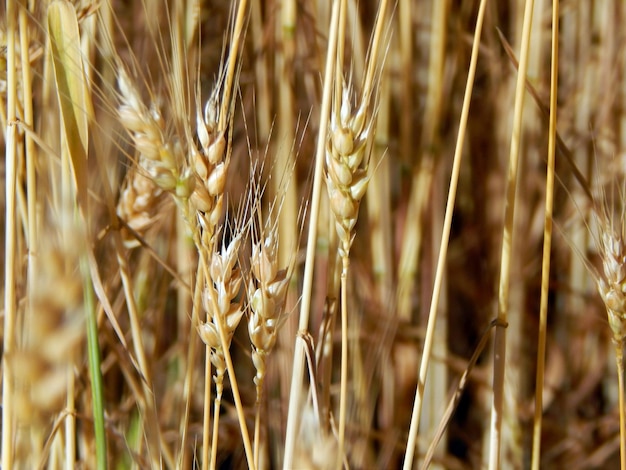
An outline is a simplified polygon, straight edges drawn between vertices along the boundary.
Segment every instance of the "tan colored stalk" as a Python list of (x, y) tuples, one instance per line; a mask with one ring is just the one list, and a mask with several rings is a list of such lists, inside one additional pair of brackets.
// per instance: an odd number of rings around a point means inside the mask
[[(436, 166), (437, 150), (440, 146), (438, 135), (444, 98), (444, 69), (446, 54), (446, 46), (449, 0), (442, 0), (431, 4), (431, 31), (429, 45), (428, 84), (420, 143), (420, 155), (418, 165), (413, 174), (409, 199), (408, 215), (403, 240), (399, 278), (400, 309), (399, 314), (404, 321), (411, 321), (415, 279), (423, 239), (426, 235), (428, 225), (424, 226), (424, 215), (429, 205), (433, 211), (438, 211), (438, 205), (433, 204), (435, 194), (439, 194), (442, 202), (445, 194), (432, 186), (436, 175)], [(447, 327), (444, 321), (435, 324), (434, 343), (435, 354), (439, 358), (428, 382), (430, 391), (425, 389), (424, 398), (427, 413), (422, 416), (420, 426), (427, 426), (422, 432), (431, 434), (438, 421), (434, 416), (439, 409), (439, 390), (447, 384), (446, 347)], [(438, 236), (444, 219), (438, 214), (433, 214), (432, 233), (433, 241)], [(403, 352), (410, 355), (407, 361), (410, 366), (417, 361), (417, 351), (413, 350)], [(433, 263), (432, 272), (436, 271), (434, 264), (440, 247), (433, 243), (432, 259)], [(437, 308), (441, 311), (445, 311), (445, 306), (439, 304)], [(402, 360), (399, 354), (403, 350), (398, 350), (397, 361)], [(412, 372), (410, 378), (416, 379)], [(437, 175), (444, 176), (439, 171)], [(404, 362), (398, 362), (401, 367)], [(441, 183), (445, 185), (442, 177)]]
[[(199, 323), (199, 317), (198, 313), (201, 308), (201, 301), (202, 287), (204, 284), (202, 267), (198, 265), (196, 273), (194, 290), (191, 308), (192, 308), (189, 337), (186, 362), (186, 367), (183, 385), (182, 399), (184, 403), (184, 409), (179, 427), (179, 431), (181, 438), (177, 463), (178, 468), (182, 468), (185, 459), (188, 427), (190, 409), (192, 400), (191, 395), (193, 388), (193, 368), (197, 355), (197, 349), (198, 343), (196, 335), (196, 327)], [(206, 470), (208, 463), (209, 435), (203, 432), (202, 443), (202, 469)], [(205, 404), (204, 409), (210, 409), (210, 386), (208, 392), (208, 401), (205, 390)], [(205, 360), (205, 368), (208, 363), (208, 376), (211, 376), (210, 367), (210, 360)], [(207, 413), (208, 416), (203, 419), (210, 419), (210, 413)]]
[[(515, 100), (508, 172), (506, 182), (506, 200), (503, 239), (501, 256), (500, 277), (498, 295), (498, 310), (497, 319), (499, 325), (506, 325), (508, 320), (508, 305), (510, 285), (510, 276), (514, 220), (515, 202), (521, 134), (526, 75), (534, 5), (534, 0), (527, 0), (525, 6), (522, 35), (520, 59), (515, 94)], [(494, 344), (493, 399), (490, 430), (491, 431), (489, 461), (489, 469), (494, 470), (500, 468), (500, 450), (502, 423), (504, 378), (506, 359), (506, 327), (501, 326), (496, 329)]]
[(557, 97), (559, 53), (558, 49), (559, 37), (559, 0), (553, 0), (552, 21), (551, 77), (550, 86), (550, 110), (547, 177), (546, 182), (546, 193), (544, 227), (544, 242), (543, 246), (540, 312), (538, 339), (536, 383), (531, 464), (532, 470), (540, 470), (542, 420), (543, 412), (543, 394), (545, 371), (545, 358), (550, 272), (552, 229), (552, 220), (554, 201), (555, 160), (556, 150)]
[[(348, 223), (347, 230), (341, 230), (337, 228), (339, 246), (338, 251), (342, 263), (340, 293), (341, 311), (341, 345), (340, 382), (338, 437), (338, 449), (336, 457), (336, 468), (340, 469), (344, 462), (345, 432), (347, 408), (348, 350), (347, 285), (347, 280), (349, 265), (349, 252), (352, 241), (352, 227)], [(334, 106), (331, 112), (331, 125), (341, 138), (345, 129), (348, 137), (353, 137), (348, 121), (350, 114), (350, 96), (345, 87), (343, 75), (344, 51), (346, 36), (346, 22), (347, 0), (341, 0), (338, 24), (338, 34), (335, 84)], [(348, 141), (349, 152), (339, 152), (334, 141), (334, 134), (330, 141), (333, 148), (330, 159), (327, 151), (326, 161), (327, 169), (327, 187), (329, 191), (330, 208), (335, 214), (335, 224), (345, 225), (348, 220), (356, 222), (356, 218), (358, 214), (358, 204), (362, 195), (352, 198), (348, 189), (345, 197), (343, 191), (333, 190), (330, 183), (337, 179), (335, 173), (330, 173), (332, 168), (331, 161), (337, 161), (341, 165), (341, 157), (346, 157), (353, 152), (352, 142)], [(348, 210), (351, 214), (341, 214), (341, 210), (337, 203), (333, 204), (333, 191), (339, 195), (339, 204), (347, 203), (345, 207), (352, 206)], [(351, 180), (353, 171), (361, 164), (358, 160), (354, 169), (350, 166), (346, 168)], [(363, 186), (363, 194), (366, 187), (366, 182)], [(344, 105), (348, 111), (344, 113)], [(357, 204), (350, 204), (355, 200)], [(360, 149), (361, 156), (364, 150)]]
[[(402, 116), (400, 122), (400, 153), (407, 159), (413, 152), (413, 122), (412, 118), (413, 110), (412, 104), (413, 80), (413, 57), (412, 50), (413, 42), (412, 8), (408, 0), (399, 1), (399, 12), (398, 16), (400, 33), (400, 43), (402, 78)], [(423, 232), (420, 222), (420, 217), (416, 216), (415, 223), (406, 223), (398, 269), (398, 286), (397, 313), (399, 320), (410, 321), (412, 309), (411, 295), (417, 268), (418, 257), (421, 247)], [(423, 206), (428, 198), (428, 189), (432, 176), (432, 159), (425, 161), (430, 165), (420, 164), (421, 171), (415, 173), (411, 186), (411, 194), (409, 198), (409, 207), (406, 211), (410, 214), (420, 214), (419, 208)], [(424, 121), (426, 126), (433, 121), (426, 114)], [(437, 42), (431, 37), (431, 48)], [(429, 73), (434, 73), (433, 69), (429, 67)], [(418, 203), (416, 207), (411, 207), (414, 202)], [(417, 162), (409, 162), (410, 166)], [(432, 95), (427, 94), (427, 99)]]
[[(27, 198), (27, 251), (28, 255), (27, 272), (27, 306), (25, 314), (25, 324), (36, 321), (36, 311), (33, 306), (36, 275), (38, 271), (36, 251), (38, 244), (38, 236), (37, 232), (38, 220), (37, 200), (38, 194), (36, 182), (36, 172), (37, 148), (31, 135), (25, 134), (25, 155)], [(32, 85), (32, 75), (30, 59), (30, 35), (28, 22), (30, 13), (24, 4), (19, 10), (19, 20), (21, 63), (21, 75), (23, 99), (23, 118), (25, 126), (34, 127)], [(75, 422), (74, 413), (75, 409), (73, 405), (74, 395), (73, 391), (74, 379), (73, 367), (68, 366), (67, 377), (68, 382), (67, 403), (68, 415), (66, 419), (66, 435), (75, 435)], [(66, 455), (74, 455), (74, 439), (67, 439), (66, 444)]]
[(294, 247), (298, 245), (298, 227), (296, 223), (298, 211), (298, 190), (297, 179), (288, 177), (291, 173), (288, 169), (294, 168), (294, 150), (291, 143), (296, 141), (295, 134), (297, 127), (294, 118), (295, 92), (294, 62), (296, 46), (297, 2), (293, 0), (280, 1), (280, 21), (275, 22), (280, 29), (279, 35), (282, 46), (278, 55), (276, 67), (279, 78), (278, 95), (279, 106), (278, 113), (278, 138), (279, 142), (276, 149), (276, 157), (272, 165), (273, 196), (283, 200), (279, 216), (278, 235), (281, 242), (278, 247), (278, 261), (280, 265), (287, 265), (291, 260)]
[(238, 75), (237, 71), (239, 62), (238, 57), (239, 48), (243, 46), (244, 40), (244, 24), (247, 13), (247, 0), (240, 0), (237, 7), (237, 10), (231, 42), (223, 92), (221, 99), (221, 107), (219, 115), (218, 129), (225, 129), (231, 117), (233, 85), (235, 79)]
[(448, 245), (458, 182), (461, 166), (463, 146), (465, 139), (470, 104), (477, 64), (481, 33), (486, 9), (486, 0), (481, 0), (477, 17), (467, 81), (464, 95), (451, 175), (447, 202), (433, 291), (429, 312), (427, 327), (419, 373), (418, 384), (415, 396), (407, 445), (403, 467), (406, 470), (412, 468), (419, 424), (425, 383), (430, 357), (434, 335), (440, 295), (447, 256)]
[(16, 288), (15, 270), (17, 258), (16, 253), (16, 242), (17, 230), (16, 221), (17, 145), (17, 130), (16, 126), (17, 108), (16, 39), (18, 35), (16, 18), (18, 5), (17, 0), (7, 0), (6, 9), (7, 32), (6, 36), (7, 72), (7, 119), (5, 157), (6, 172), (5, 177), (5, 224), (4, 311), (3, 349), (2, 372), (2, 444), (1, 448), (2, 468), (8, 469), (12, 468), (14, 452), (13, 448), (14, 430), (13, 407), (14, 381), (12, 364), (5, 359), (14, 351), (16, 344)]
[(254, 73), (256, 85), (255, 90), (255, 104), (254, 108), (256, 115), (256, 130), (258, 134), (261, 145), (265, 144), (270, 134), (272, 118), (271, 115), (271, 97), (269, 89), (269, 79), (267, 54), (261, 52), (261, 48), (264, 44), (263, 18), (260, 0), (252, 0), (250, 8), (250, 30), (252, 42), (255, 46), (255, 53), (256, 59), (254, 65)]
[[(328, 125), (331, 97), (336, 49), (339, 8), (339, 0), (334, 0), (329, 28), (329, 36), (327, 50), (327, 57), (324, 74), (324, 84), (317, 143), (313, 189), (310, 200), (311, 206), (302, 292), (302, 300), (299, 319), (299, 328), (300, 334), (306, 333), (308, 329), (311, 301), (317, 232), (323, 176), (324, 158), (326, 147), (326, 130)], [(293, 366), (285, 441), (285, 451), (283, 465), (284, 470), (293, 468), (294, 451), (298, 430), (298, 416), (301, 404), (300, 402), (302, 394), (305, 352), (303, 342), (296, 339), (295, 345)]]
[(620, 448), (620, 466), (621, 470), (626, 470), (626, 408), (624, 395), (626, 392), (624, 380), (624, 359), (623, 355), (624, 351), (624, 343), (622, 340), (621, 344), (617, 343), (615, 345), (616, 364), (618, 377), (619, 409), (620, 440), (619, 438)]
[(345, 431), (347, 414), (348, 351), (348, 291), (349, 257), (350, 249), (355, 236), (354, 228), (356, 224), (360, 202), (366, 191), (369, 180), (369, 154), (375, 133), (376, 109), (378, 93), (373, 91), (373, 86), (376, 75), (380, 70), (378, 51), (382, 39), (382, 28), (386, 21), (386, 12), (387, 2), (383, 0), (379, 6), (375, 30), (372, 37), (371, 48), (361, 99), (357, 110), (353, 113), (351, 109), (350, 89), (345, 85), (342, 71), (347, 1), (342, 2), (339, 23), (339, 33), (337, 51), (335, 91), (335, 104), (331, 119), (326, 157), (327, 187), (329, 193), (330, 207), (335, 217), (335, 224), (339, 239), (338, 253), (342, 260), (341, 283), (341, 356), (339, 412), (337, 468), (341, 468), (344, 462)]

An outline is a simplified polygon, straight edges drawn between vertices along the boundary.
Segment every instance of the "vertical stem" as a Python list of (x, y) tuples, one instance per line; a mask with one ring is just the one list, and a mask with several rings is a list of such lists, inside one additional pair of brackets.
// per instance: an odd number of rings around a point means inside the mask
[[(508, 308), (513, 229), (517, 183), (518, 168), (526, 74), (529, 52), (530, 36), (533, 16), (534, 0), (527, 0), (525, 5), (520, 58), (516, 87), (514, 116), (509, 159), (509, 167), (507, 177), (507, 183), (503, 241), (502, 245), (497, 320), (500, 325), (506, 325), (508, 320)], [(494, 346), (493, 399), (491, 421), (491, 432), (489, 462), (489, 469), (494, 470), (500, 468), (500, 449), (502, 425), (504, 377), (506, 360), (506, 330), (504, 326), (496, 328)]]
[(254, 450), (253, 448), (254, 455), (254, 459), (255, 467), (259, 469), (259, 459), (260, 437), (260, 426), (261, 404), (261, 399), (257, 400), (255, 418), (254, 443)]
[(222, 98), (222, 106), (219, 115), (219, 120), (218, 129), (224, 129), (226, 128), (230, 113), (228, 111), (231, 106), (231, 97), (233, 82), (236, 74), (235, 71), (239, 60), (237, 60), (239, 47), (241, 46), (245, 18), (247, 7), (247, 0), (240, 0), (237, 11), (228, 62), (228, 67), (225, 82), (224, 90)]
[(4, 323), (2, 377), (3, 388), (2, 393), (2, 468), (8, 469), (12, 468), (14, 427), (13, 418), (13, 388), (12, 365), (7, 359), (13, 351), (15, 346), (16, 326), (15, 266), (16, 256), (16, 201), (17, 156), (16, 101), (17, 93), (15, 45), (15, 39), (17, 35), (16, 24), (16, 16), (17, 0), (6, 0), (6, 9), (7, 32), (6, 36), (7, 56), (7, 120), (5, 158), (6, 169), (5, 180), (6, 201), (5, 214), (5, 248)]
[[(192, 315), (190, 324), (189, 343), (187, 357), (185, 365), (186, 370), (183, 388), (184, 412), (181, 421), (179, 431), (181, 435), (181, 441), (178, 462), (178, 467), (182, 468), (185, 461), (186, 447), (190, 407), (191, 405), (191, 395), (193, 387), (193, 373), (198, 342), (198, 336), (196, 331), (196, 327), (198, 323), (198, 316), (199, 306), (201, 302), (201, 287), (203, 282), (203, 272), (200, 265), (198, 265), (194, 290), (192, 308)], [(202, 453), (208, 445), (208, 436), (203, 435)], [(206, 459), (202, 459), (203, 470), (206, 470), (205, 465)], [(178, 238), (182, 238), (181, 234)], [(208, 375), (210, 376), (210, 370)]]
[(340, 395), (339, 426), (338, 433), (339, 439), (336, 468), (341, 469), (344, 456), (346, 419), (347, 401), (348, 358), (348, 323), (347, 318), (348, 314), (347, 301), (347, 281), (349, 266), (349, 260), (348, 251), (344, 245), (345, 254), (342, 258), (341, 289), (341, 357), (340, 384)]
[[(219, 429), (219, 422), (221, 402), (221, 396), (216, 396), (214, 404), (214, 413), (213, 428), (212, 439), (211, 452), (210, 469), (215, 470), (216, 468), (217, 445), (218, 441)], [(208, 406), (210, 409), (210, 404)]]
[[(308, 330), (315, 254), (320, 203), (323, 178), (323, 168), (330, 102), (332, 86), (332, 77), (337, 37), (337, 25), (339, 6), (339, 0), (334, 0), (330, 25), (330, 30), (324, 79), (324, 87), (317, 144), (313, 190), (311, 197), (311, 217), (310, 215), (302, 295), (302, 301), (299, 320), (299, 329), (302, 334)], [(304, 369), (304, 349), (303, 342), (296, 340), (290, 393), (283, 468), (288, 469), (292, 468), (297, 430), (297, 414), (299, 409)]]
[(550, 262), (552, 231), (552, 219), (554, 199), (556, 125), (557, 110), (558, 56), (559, 18), (559, 0), (553, 0), (552, 21), (552, 46), (550, 108), (548, 158), (544, 229), (544, 241), (543, 250), (540, 313), (536, 380), (535, 405), (533, 427), (533, 438), (531, 464), (532, 470), (538, 470), (540, 465), (544, 375), (545, 369), (545, 358), (550, 268)]
[(76, 427), (75, 412), (76, 414), (75, 401), (75, 384), (74, 369), (72, 364), (67, 365), (67, 383), (66, 412), (68, 416), (65, 419), (65, 470), (71, 470), (75, 468), (75, 460), (76, 450), (75, 445)]
[[(213, 435), (209, 432), (211, 416), (211, 380), (212, 368), (210, 358), (211, 351), (209, 346), (205, 344), (205, 382), (203, 408), (204, 412), (203, 421), (202, 455), (202, 469), (207, 470), (208, 468), (209, 462), (212, 462), (212, 450), (211, 453), (211, 460), (209, 460), (209, 449), (214, 447), (212, 443), (210, 448), (209, 446), (209, 436), (211, 436), (212, 441), (217, 441), (217, 435), (214, 431)], [(217, 409), (214, 417), (214, 421), (219, 420), (219, 409)], [(217, 401), (217, 396), (215, 400)]]
[(87, 336), (89, 351), (89, 369), (91, 377), (93, 409), (94, 427), (96, 446), (96, 465), (98, 470), (107, 470), (107, 458), (106, 437), (104, 419), (104, 399), (103, 394), (104, 386), (101, 371), (100, 350), (98, 340), (98, 329), (94, 301), (94, 297), (87, 255), (81, 256), (81, 272), (83, 277), (84, 291), (84, 298), (87, 326)]
[(623, 341), (614, 341), (615, 345), (616, 364), (618, 376), (619, 402), (620, 436), (620, 466), (621, 470), (626, 470), (626, 413), (624, 399), (624, 370), (623, 351), (624, 345)]

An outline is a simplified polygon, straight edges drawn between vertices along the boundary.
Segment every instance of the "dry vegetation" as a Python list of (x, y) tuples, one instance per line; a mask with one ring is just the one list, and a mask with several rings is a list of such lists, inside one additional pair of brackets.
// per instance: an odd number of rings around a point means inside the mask
[(412, 468), (618, 468), (626, 468), (623, 349), (626, 333), (626, 220), (624, 160), (626, 149), (626, 6), (620, 0), (566, 1), (336, 0), (332, 1), (8, 0), (0, 8), (0, 74), (3, 207), (2, 468)]

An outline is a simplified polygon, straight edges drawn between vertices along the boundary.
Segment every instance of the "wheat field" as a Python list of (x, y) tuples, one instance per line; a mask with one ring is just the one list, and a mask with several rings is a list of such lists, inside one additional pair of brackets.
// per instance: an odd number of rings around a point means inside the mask
[(626, 420), (623, 351), (626, 338), (626, 247), (624, 158), (626, 146), (626, 5), (619, 0), (587, 1), (266, 0), (6, 0), (0, 8), (0, 103), (2, 163), (2, 376), (1, 469), (286, 468), (582, 469), (626, 467)]

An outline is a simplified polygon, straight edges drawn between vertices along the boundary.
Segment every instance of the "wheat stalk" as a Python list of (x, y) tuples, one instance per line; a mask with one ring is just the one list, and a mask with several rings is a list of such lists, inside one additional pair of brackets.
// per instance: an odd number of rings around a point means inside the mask
[[(3, 353), (6, 358), (15, 349), (16, 333), (16, 298), (15, 291), (16, 281), (15, 277), (16, 245), (16, 192), (17, 170), (17, 129), (15, 125), (17, 114), (17, 93), (16, 52), (17, 24), (16, 26), (17, 1), (8, 1), (6, 13), (7, 27), (6, 44), (7, 58), (6, 62), (7, 70), (7, 118), (5, 158), (6, 163), (5, 184), (6, 197), (5, 216), (6, 225), (5, 232), (4, 303), (4, 311)], [(2, 376), (2, 468), (12, 468), (14, 423), (13, 417), (14, 373), (10, 365), (3, 361)]]
[(557, 99), (558, 70), (559, 58), (558, 52), (559, 34), (559, 0), (554, 0), (553, 4), (552, 17), (552, 35), (550, 101), (549, 141), (548, 146), (548, 165), (546, 181), (546, 193), (544, 227), (544, 238), (542, 268), (542, 282), (540, 306), (540, 317), (538, 341), (535, 403), (535, 410), (533, 424), (533, 441), (531, 462), (531, 469), (536, 470), (540, 468), (542, 418), (543, 408), (543, 391), (545, 371), (545, 353), (548, 307), (549, 284), (551, 257), (552, 235), (552, 223), (554, 200), (555, 163), (556, 145)]

